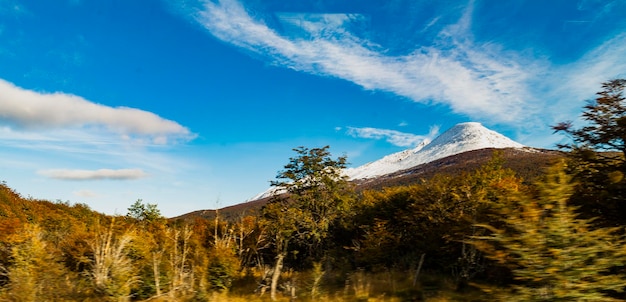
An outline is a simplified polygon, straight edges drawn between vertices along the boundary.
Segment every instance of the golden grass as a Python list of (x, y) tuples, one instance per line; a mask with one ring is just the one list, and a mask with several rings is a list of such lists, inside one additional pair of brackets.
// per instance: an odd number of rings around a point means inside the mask
[[(314, 272), (286, 272), (282, 277), (282, 281), (288, 281), (296, 287), (294, 300), (289, 293), (283, 291), (279, 293), (277, 301), (282, 302), (298, 301), (307, 302), (319, 301), (338, 302), (384, 302), (427, 301), (439, 302), (450, 301), (485, 301), (480, 292), (472, 291), (461, 293), (455, 291), (454, 283), (445, 277), (424, 274), (414, 287), (411, 273), (390, 270), (374, 273), (359, 271), (353, 272), (344, 276), (327, 274), (317, 290), (317, 296), (311, 297), (311, 286), (315, 277)], [(255, 302), (270, 301), (269, 289), (262, 295), (254, 292), (261, 275), (255, 272), (237, 281), (231, 290), (226, 292), (214, 292), (209, 294), (206, 301), (215, 302)]]

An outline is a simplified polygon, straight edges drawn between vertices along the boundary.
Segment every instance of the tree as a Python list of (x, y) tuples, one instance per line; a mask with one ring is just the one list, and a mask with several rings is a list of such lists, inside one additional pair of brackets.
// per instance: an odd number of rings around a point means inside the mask
[(103, 298), (110, 300), (124, 301), (129, 300), (132, 287), (139, 281), (132, 260), (129, 256), (129, 249), (136, 234), (133, 230), (126, 230), (120, 235), (116, 234), (115, 229), (115, 219), (112, 217), (110, 227), (106, 230), (97, 230), (95, 237), (90, 244), (93, 254), (92, 265), (90, 275), (96, 290)]
[(608, 301), (617, 300), (611, 295), (623, 291), (625, 279), (623, 275), (615, 273), (615, 269), (626, 264), (626, 241), (618, 228), (592, 228), (590, 220), (578, 218), (574, 207), (568, 205), (569, 198), (573, 191), (574, 186), (569, 175), (565, 173), (564, 165), (560, 164), (550, 170), (545, 181), (537, 184), (539, 192), (537, 198), (528, 194), (518, 194), (512, 197), (512, 207), (504, 207), (500, 209), (505, 225), (500, 228), (482, 225), (493, 233), (486, 236), (477, 236), (472, 243), (491, 258), (508, 267), (512, 272), (515, 282), (508, 291), (498, 293), (503, 301)]
[(51, 247), (44, 239), (44, 232), (37, 224), (25, 224), (23, 229), (9, 236), (7, 243), (11, 243), (11, 265), (5, 269), (0, 264), (0, 274), (5, 274), (9, 281), (8, 286), (0, 289), (0, 301), (58, 301), (66, 299), (74, 294), (75, 275), (66, 270), (59, 258)]
[(240, 267), (240, 260), (237, 256), (236, 245), (236, 235), (233, 229), (227, 224), (223, 225), (223, 229), (219, 233), (218, 231), (219, 225), (217, 217), (215, 223), (215, 233), (213, 243), (209, 251), (208, 268), (208, 276), (210, 288), (216, 290), (226, 290), (230, 288), (233, 280), (238, 274)]
[(188, 225), (184, 225), (181, 229), (172, 228), (168, 229), (169, 253), (168, 257), (169, 263), (168, 276), (170, 280), (168, 294), (173, 299), (189, 293), (193, 287), (192, 264), (189, 258), (192, 251), (191, 250), (190, 240), (193, 233), (192, 229)]
[(329, 229), (345, 208), (349, 205), (349, 201), (353, 196), (353, 189), (346, 176), (342, 174), (346, 166), (346, 157), (342, 156), (332, 160), (328, 145), (324, 147), (309, 149), (302, 146), (293, 150), (299, 155), (290, 159), (290, 163), (285, 166), (285, 170), (279, 172), (277, 181), (272, 182), (273, 186), (285, 188), (288, 194), (282, 196), (275, 196), (274, 201), (280, 204), (296, 209), (294, 213), (298, 216), (296, 222), (298, 231), (297, 242), (301, 248), (300, 252), (319, 261), (326, 249), (322, 248), (329, 233)]
[(602, 84), (602, 91), (597, 93), (597, 98), (586, 105), (582, 117), (589, 124), (576, 130), (571, 122), (564, 122), (552, 127), (557, 132), (564, 133), (572, 138), (573, 143), (558, 145), (569, 152), (572, 159), (572, 166), (571, 171), (579, 183), (578, 192), (579, 199), (584, 211), (607, 218), (611, 222), (626, 223), (626, 218), (622, 215), (626, 209), (626, 176), (626, 100), (623, 94), (626, 87), (626, 79), (615, 79)]
[(589, 148), (594, 150), (615, 151), (619, 151), (626, 157), (626, 109), (625, 98), (623, 94), (626, 84), (626, 79), (615, 79), (602, 84), (603, 90), (597, 93), (597, 97), (594, 101), (590, 101), (584, 107), (586, 111), (582, 113), (582, 118), (590, 124), (579, 129), (573, 129), (572, 122), (564, 122), (552, 127), (556, 132), (564, 132), (572, 136), (574, 143), (563, 145), (563, 147), (570, 149)]
[(141, 221), (150, 222), (164, 217), (161, 214), (159, 209), (157, 208), (157, 204), (149, 204), (151, 203), (144, 204), (142, 199), (138, 199), (135, 203), (128, 208), (127, 218), (128, 217)]
[(269, 204), (265, 206), (262, 212), (269, 237), (272, 241), (273, 248), (276, 255), (271, 286), (271, 296), (274, 301), (276, 288), (286, 255), (290, 252), (299, 254), (300, 259), (307, 257), (314, 261), (320, 260), (324, 255), (329, 243), (326, 239), (330, 234), (329, 230), (353, 196), (353, 189), (342, 172), (346, 165), (346, 157), (342, 156), (333, 160), (329, 151), (329, 145), (321, 148), (311, 148), (300, 147), (292, 149), (297, 153), (277, 176), (277, 180), (270, 182), (272, 186), (284, 189), (285, 194), (277, 194), (273, 196)]

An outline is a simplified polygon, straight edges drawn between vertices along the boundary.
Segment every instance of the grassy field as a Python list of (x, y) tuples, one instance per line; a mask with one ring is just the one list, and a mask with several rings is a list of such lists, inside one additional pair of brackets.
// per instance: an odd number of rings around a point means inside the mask
[[(371, 273), (359, 271), (348, 274), (322, 274), (311, 271), (304, 273), (286, 272), (283, 276), (277, 299), (277, 301), (315, 301), (348, 302), (356, 301), (363, 302), (441, 301), (485, 301), (484, 295), (478, 290), (473, 288), (460, 292), (456, 290), (454, 281), (442, 276), (423, 274), (413, 283), (413, 273), (388, 270), (383, 272)], [(268, 287), (264, 293), (258, 282), (262, 277), (256, 272), (248, 272), (248, 274), (235, 281), (230, 291), (213, 292), (207, 297), (201, 297), (203, 301), (238, 302), (271, 301)], [(164, 298), (150, 301), (170, 301)]]

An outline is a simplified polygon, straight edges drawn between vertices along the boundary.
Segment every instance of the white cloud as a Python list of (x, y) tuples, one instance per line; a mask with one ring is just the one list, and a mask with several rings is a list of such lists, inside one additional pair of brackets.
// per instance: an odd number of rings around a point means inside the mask
[[(564, 66), (556, 71), (558, 73), (556, 77), (551, 77), (555, 81), (559, 81), (564, 83), (558, 93), (566, 97), (575, 96), (587, 95), (600, 89), (600, 84), (615, 77), (626, 77), (626, 58), (624, 55), (626, 52), (626, 32), (605, 42), (587, 53), (577, 62)], [(557, 85), (551, 82), (552, 86)]]
[(43, 170), (36, 172), (39, 174), (50, 178), (62, 180), (99, 180), (103, 179), (116, 180), (130, 180), (143, 178), (149, 175), (140, 169), (120, 169), (116, 170), (110, 169), (88, 170), (55, 169), (50, 170)]
[[(471, 8), (458, 23), (450, 26), (441, 33), (436, 47), (419, 46), (411, 53), (400, 56), (390, 56), (379, 46), (350, 34), (343, 27), (352, 20), (359, 19), (357, 15), (346, 15), (332, 14), (325, 16), (319, 13), (315, 18), (300, 16), (300, 20), (291, 20), (299, 15), (291, 15), (286, 19), (289, 26), (299, 25), (307, 34), (300, 37), (290, 37), (282, 36), (263, 22), (252, 17), (241, 4), (233, 0), (223, 0), (216, 3), (207, 1), (196, 19), (217, 38), (268, 58), (278, 65), (310, 73), (336, 77), (351, 81), (367, 89), (390, 91), (418, 102), (428, 103), (432, 102), (448, 104), (455, 112), (477, 117), (506, 122), (518, 121), (533, 113), (528, 101), (533, 101), (525, 90), (527, 79), (535, 74), (529, 64), (522, 63), (514, 54), (502, 52), (498, 47), (489, 44), (478, 45), (473, 42), (469, 30), (471, 23)], [(324, 32), (319, 28), (324, 24)]]
[(91, 102), (78, 96), (61, 93), (41, 93), (24, 89), (0, 79), (0, 122), (21, 129), (65, 129), (80, 128), (92, 130), (102, 128), (109, 132), (116, 133), (122, 136), (128, 136), (140, 139), (149, 138), (153, 144), (165, 144), (173, 140), (188, 140), (195, 137), (188, 129), (173, 121), (165, 119), (153, 113), (137, 109), (124, 107), (111, 107)]
[(72, 192), (75, 196), (83, 198), (91, 198), (100, 197), (98, 196), (100, 195), (93, 191), (85, 189), (81, 189), (83, 190), (80, 190)]
[(159, 174), (163, 173), (168, 174), (175, 173), (181, 169), (186, 169), (194, 165), (186, 159), (173, 156), (171, 152), (179, 149), (175, 146), (161, 145), (139, 140), (126, 141), (102, 131), (85, 131), (81, 129), (61, 129), (30, 131), (16, 130), (6, 126), (0, 126), (0, 140), (2, 144), (1, 150), (10, 155), (0, 159), (0, 163), (12, 162), (22, 157), (26, 161), (28, 156), (37, 160), (28, 161), (40, 169), (49, 165), (44, 159), (53, 157), (58, 166), (76, 166), (80, 164), (84, 167), (136, 167), (152, 171)]
[[(309, 14), (303, 13), (275, 14), (266, 22), (262, 19), (268, 12), (253, 13), (236, 0), (205, 1), (192, 17), (215, 37), (276, 65), (308, 73), (339, 78), (355, 83), (366, 89), (387, 91), (424, 104), (445, 104), (455, 112), (486, 123), (515, 125), (519, 132), (519, 136), (529, 138), (523, 143), (530, 144), (536, 141), (546, 148), (546, 133), (550, 133), (550, 125), (579, 115), (585, 99), (592, 98), (602, 82), (612, 78), (626, 76), (626, 35), (605, 33), (602, 44), (584, 46), (592, 50), (570, 62), (553, 62), (548, 52), (544, 52), (543, 45), (525, 45), (526, 49), (507, 50), (508, 42), (518, 42), (515, 37), (497, 40), (476, 40), (472, 30), (486, 24), (474, 17), (473, 2), (463, 8), (456, 6), (443, 15), (431, 17), (422, 30), (432, 32), (427, 36), (435, 38), (400, 53), (366, 39), (370, 35), (350, 31), (366, 17), (356, 14)], [(456, 22), (446, 26), (441, 21), (457, 13), (462, 8), (462, 15)], [(608, 5), (597, 12), (597, 18), (616, 9)]]
[(409, 133), (400, 132), (395, 130), (372, 128), (367, 127), (363, 128), (348, 127), (347, 133), (355, 137), (374, 139), (383, 139), (392, 144), (401, 147), (414, 147), (423, 142), (428, 143), (438, 135), (439, 131), (439, 126), (432, 126), (428, 134), (424, 135), (417, 135)]
[(626, 78), (626, 34), (620, 34), (592, 49), (581, 57), (578, 61), (560, 66), (554, 66), (543, 75), (533, 80), (533, 94), (542, 96), (543, 103), (541, 112), (525, 121), (523, 125), (527, 130), (520, 135), (525, 137), (523, 144), (551, 147), (564, 137), (557, 135), (552, 135), (547, 138), (539, 133), (550, 131), (549, 126), (565, 121), (572, 120), (578, 124), (583, 123), (579, 118), (583, 110), (586, 100), (595, 98), (595, 93), (601, 90), (601, 83), (614, 78)]

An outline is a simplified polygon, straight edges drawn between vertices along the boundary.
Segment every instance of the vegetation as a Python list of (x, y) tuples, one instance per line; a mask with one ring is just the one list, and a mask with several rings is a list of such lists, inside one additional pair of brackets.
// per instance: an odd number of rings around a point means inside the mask
[(291, 158), (283, 171), (279, 172), (277, 179), (271, 185), (285, 190), (286, 194), (276, 195), (264, 208), (262, 212), (271, 247), (275, 256), (275, 260), (270, 287), (272, 300), (276, 300), (276, 289), (285, 258), (291, 253), (303, 266), (310, 262), (326, 260), (327, 252), (332, 246), (332, 241), (328, 240), (332, 228), (342, 213), (346, 210), (353, 192), (345, 176), (341, 174), (347, 160), (344, 156), (333, 160), (327, 147), (310, 149), (303, 147), (294, 149), (298, 156)]
[(568, 151), (571, 159), (569, 172), (573, 175), (578, 182), (574, 199), (575, 204), (584, 207), (584, 213), (590, 213), (592, 217), (599, 217), (605, 225), (613, 226), (626, 224), (626, 218), (623, 214), (626, 210), (626, 176), (626, 122), (626, 105), (624, 93), (626, 86), (626, 79), (616, 79), (603, 83), (601, 91), (597, 93), (597, 98), (586, 105), (582, 117), (589, 124), (575, 129), (572, 122), (564, 122), (552, 127), (557, 132), (564, 133), (572, 138), (572, 143), (559, 146)]
[(210, 219), (164, 219), (156, 205), (139, 200), (129, 206), (127, 215), (113, 217), (94, 212), (85, 205), (23, 198), (4, 183), (0, 183), (0, 301), (412, 301), (600, 301), (625, 300), (626, 254), (624, 228), (623, 202), (626, 105), (622, 95), (626, 81), (614, 80), (605, 84), (597, 99), (586, 107), (583, 117), (591, 124), (577, 130), (569, 123), (558, 124), (554, 129), (572, 136), (573, 142), (564, 146), (569, 156), (567, 162), (559, 162), (542, 174), (530, 170), (522, 175), (536, 178), (529, 182), (508, 167), (504, 153), (492, 152), (491, 160), (468, 171), (431, 175), (385, 187), (379, 184), (359, 191), (340, 174), (346, 163), (345, 155), (333, 159), (328, 147), (312, 148), (299, 147), (272, 184), (283, 190), (257, 212), (232, 214), (227, 221), (217, 213)]
[(538, 194), (532, 197), (529, 193), (512, 195), (510, 206), (500, 209), (505, 225), (501, 228), (483, 225), (492, 232), (487, 236), (476, 236), (473, 243), (490, 258), (510, 268), (516, 282), (512, 283), (508, 289), (496, 289), (495, 293), (499, 300), (542, 301), (615, 301), (618, 293), (624, 290), (625, 277), (623, 273), (617, 273), (626, 263), (626, 242), (619, 228), (594, 228), (590, 220), (577, 218), (576, 208), (567, 204), (575, 186), (571, 181), (571, 177), (565, 173), (563, 165), (555, 165), (548, 174), (543, 182), (537, 184)]

